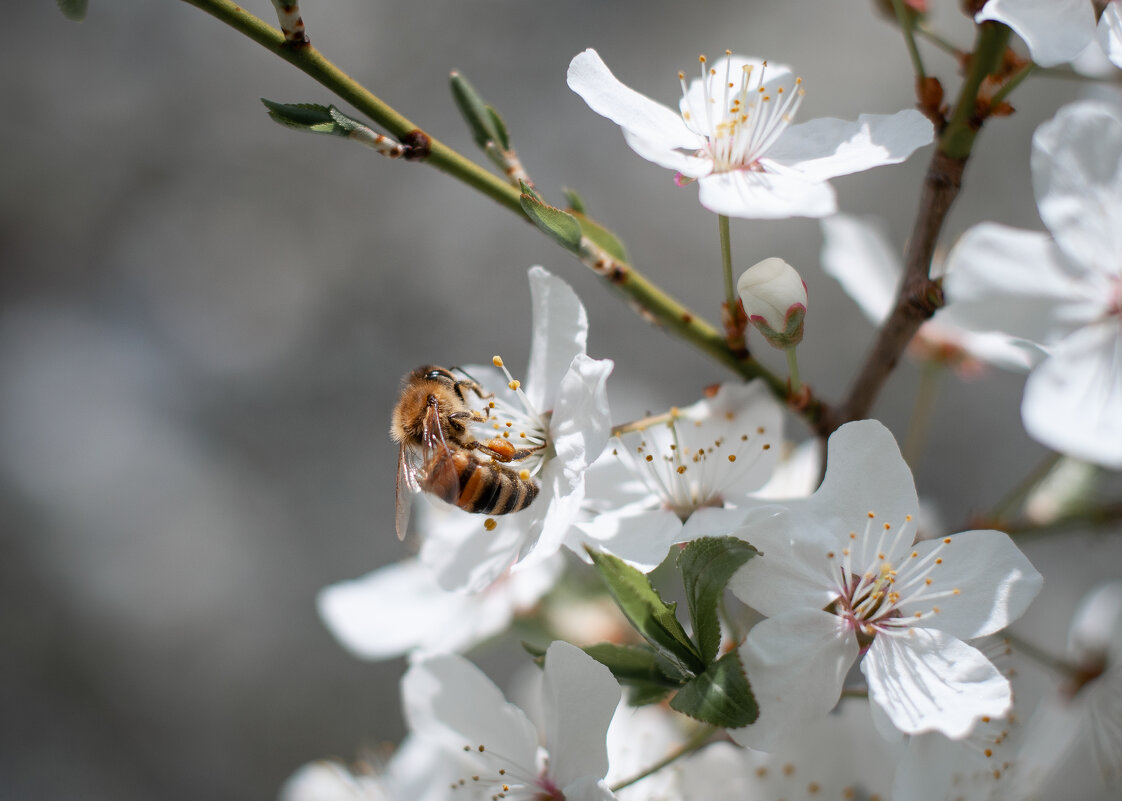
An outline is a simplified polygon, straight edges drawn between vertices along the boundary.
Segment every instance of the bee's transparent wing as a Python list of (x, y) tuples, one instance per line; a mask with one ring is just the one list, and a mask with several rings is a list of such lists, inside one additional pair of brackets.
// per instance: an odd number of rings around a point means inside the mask
[(417, 492), (421, 491), (420, 480), (422, 468), (415, 453), (402, 442), (399, 452), (398, 468), (396, 482), (396, 498), (395, 521), (396, 532), (399, 540), (403, 540), (407, 533), (413, 497)]
[(422, 434), (422, 447), (423, 469), (420, 476), (420, 488), (450, 503), (454, 503), (460, 494), (459, 477), (452, 453), (445, 439), (437, 406), (432, 403), (426, 412)]

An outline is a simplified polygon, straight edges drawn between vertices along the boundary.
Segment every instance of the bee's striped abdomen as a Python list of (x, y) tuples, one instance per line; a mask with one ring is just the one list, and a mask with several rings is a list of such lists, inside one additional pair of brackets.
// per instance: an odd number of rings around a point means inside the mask
[(519, 511), (527, 507), (537, 495), (539, 487), (531, 480), (522, 478), (511, 469), (494, 463), (486, 463), (470, 458), (459, 460), (459, 484), (461, 489), (456, 505), (468, 512), (499, 515)]

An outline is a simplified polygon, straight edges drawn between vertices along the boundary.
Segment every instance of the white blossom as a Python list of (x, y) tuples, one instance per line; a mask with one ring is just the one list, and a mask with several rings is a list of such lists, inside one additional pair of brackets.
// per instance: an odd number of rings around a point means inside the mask
[(1009, 683), (982, 653), (965, 641), (996, 632), (1021, 615), (1041, 586), (1041, 577), (1004, 532), (972, 531), (914, 544), (918, 501), (910, 473), (890, 432), (874, 420), (844, 424), (829, 438), (826, 477), (812, 497), (753, 510), (738, 535), (762, 551), (734, 576), (729, 586), (740, 599), (768, 617), (751, 630), (739, 651), (761, 711), (756, 724), (729, 732), (738, 742), (767, 750), (792, 731), (825, 715), (837, 702), (850, 667), (860, 656), (876, 722), (883, 733), (896, 729), (911, 735), (936, 730), (956, 739), (967, 735), (982, 716), (1004, 716), (1012, 703)]
[(439, 744), (451, 755), (465, 755), (475, 767), (459, 789), (470, 798), (493, 798), (497, 794), (511, 801), (598, 801), (615, 798), (603, 780), (608, 770), (606, 735), (621, 695), (619, 687), (609, 670), (573, 645), (559, 641), (548, 647), (542, 680), (543, 746), (539, 747), (539, 733), (523, 710), (505, 700), (501, 691), (480, 670), (459, 655), (440, 655), (413, 663), (401, 682), (406, 717), (415, 735)]
[[(611, 426), (605, 383), (613, 365), (610, 360), (592, 359), (586, 355), (588, 324), (586, 311), (570, 285), (536, 266), (529, 271), (533, 310), (530, 358), (524, 381), (509, 378), (492, 367), (467, 369), (486, 389), (495, 393), (491, 417), (486, 425), (500, 429), (480, 431), (481, 438), (511, 433), (513, 442), (544, 443), (540, 454), (517, 463), (519, 468), (528, 470), (541, 487), (538, 496), (525, 510), (487, 519), (482, 515), (469, 515), (470, 526), (459, 521), (449, 526), (436, 525), (425, 533), (419, 559), (434, 570), (440, 586), (449, 591), (483, 589), (515, 564), (520, 570), (542, 562), (557, 552), (580, 511), (585, 492), (585, 471), (606, 446)], [(467, 516), (468, 512), (451, 511), (452, 518)]]
[(730, 54), (711, 65), (701, 57), (702, 75), (687, 86), (684, 74), (679, 73), (682, 90), (680, 114), (632, 90), (616, 78), (593, 49), (577, 54), (568, 67), (568, 84), (596, 112), (621, 125), (627, 143), (643, 158), (675, 171), (684, 179), (698, 179), (700, 203), (718, 214), (751, 218), (820, 217), (836, 211), (836, 198), (828, 179), (905, 160), (915, 149), (933, 141), (932, 124), (916, 110), (905, 110), (892, 115), (861, 115), (855, 123), (826, 117), (797, 125), (791, 124), (804, 93), (801, 83), (786, 66)]
[(981, 331), (997, 331), (1038, 347), (1043, 357), (1027, 379), (1021, 412), (1025, 428), (1032, 437), (1055, 450), (1109, 467), (1122, 468), (1122, 302), (1122, 119), (1113, 107), (1100, 102), (1082, 102), (1063, 107), (1052, 120), (1039, 127), (1033, 139), (1032, 172), (1039, 211), (1052, 236), (983, 222), (966, 232), (949, 256), (946, 315), (958, 325)]
[(741, 522), (749, 493), (761, 488), (771, 475), (778, 458), (778, 447), (782, 442), (782, 410), (761, 380), (745, 384), (739, 382), (722, 384), (712, 398), (706, 398), (620, 434), (590, 472), (588, 504), (595, 512), (589, 520), (578, 522), (570, 538), (611, 553), (646, 571), (658, 565), (666, 556), (671, 545), (707, 535), (727, 533)]

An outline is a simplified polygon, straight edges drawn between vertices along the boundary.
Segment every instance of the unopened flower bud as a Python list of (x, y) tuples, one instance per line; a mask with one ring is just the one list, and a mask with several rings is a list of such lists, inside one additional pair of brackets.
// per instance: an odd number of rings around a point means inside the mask
[(749, 268), (741, 275), (737, 283), (737, 290), (744, 310), (749, 320), (763, 335), (772, 346), (779, 348), (789, 348), (799, 343), (803, 336), (803, 324), (807, 306), (807, 290), (801, 278), (794, 268), (781, 259), (773, 257), (764, 260)]

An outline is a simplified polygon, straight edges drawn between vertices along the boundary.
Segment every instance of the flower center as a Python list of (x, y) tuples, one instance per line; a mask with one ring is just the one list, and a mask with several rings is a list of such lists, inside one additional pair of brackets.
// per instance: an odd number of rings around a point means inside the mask
[(497, 801), (504, 798), (508, 801), (564, 801), (565, 795), (548, 774), (548, 756), (539, 748), (538, 760), (541, 764), (540, 769), (534, 772), (503, 755), (484, 745), (473, 746), (465, 745), (462, 749), (474, 760), (489, 769), (498, 768), (493, 776), (475, 774), (468, 778), (462, 778), (451, 784), (449, 789), (458, 790), (469, 788), (473, 790), (472, 796)]
[(940, 612), (940, 607), (928, 603), (960, 594), (959, 588), (945, 589), (935, 587), (935, 575), (943, 563), (942, 551), (953, 544), (952, 537), (945, 538), (923, 558), (916, 549), (905, 555), (899, 551), (914, 538), (916, 529), (911, 515), (906, 516), (903, 525), (896, 527), (889, 523), (879, 523), (875, 512), (869, 511), (863, 534), (848, 533), (849, 545), (839, 553), (831, 551), (826, 554), (839, 597), (826, 609), (848, 621), (855, 632), (862, 650), (868, 649), (877, 633), (895, 635)]
[(476, 423), (475, 432), (478, 439), (492, 452), (498, 454), (495, 458), (502, 462), (508, 462), (520, 472), (525, 471), (527, 478), (538, 474), (547, 458), (554, 454), (549, 435), (550, 412), (543, 413), (536, 410), (521, 387), (521, 382), (513, 378), (500, 356), (495, 356), (492, 363), (501, 369), (507, 379), (507, 387), (515, 395), (504, 397), (498, 394), (486, 402), (484, 412), (487, 420)]
[(752, 470), (757, 459), (772, 447), (768, 433), (763, 426), (753, 425), (730, 410), (718, 418), (691, 419), (676, 408), (666, 414), (630, 425), (619, 433), (620, 447), (612, 451), (629, 463), (631, 470), (660, 501), (663, 507), (674, 512), (683, 522), (698, 508), (724, 506), (727, 492)]
[(688, 126), (705, 137), (707, 142), (700, 154), (712, 159), (715, 173), (740, 169), (762, 170), (759, 160), (789, 125), (804, 95), (801, 78), (792, 78), (787, 86), (766, 83), (768, 63), (735, 65), (731, 52), (727, 50), (722, 69), (710, 67), (704, 54), (699, 57), (703, 77), (687, 87), (684, 73), (678, 73), (683, 92), (682, 117)]

